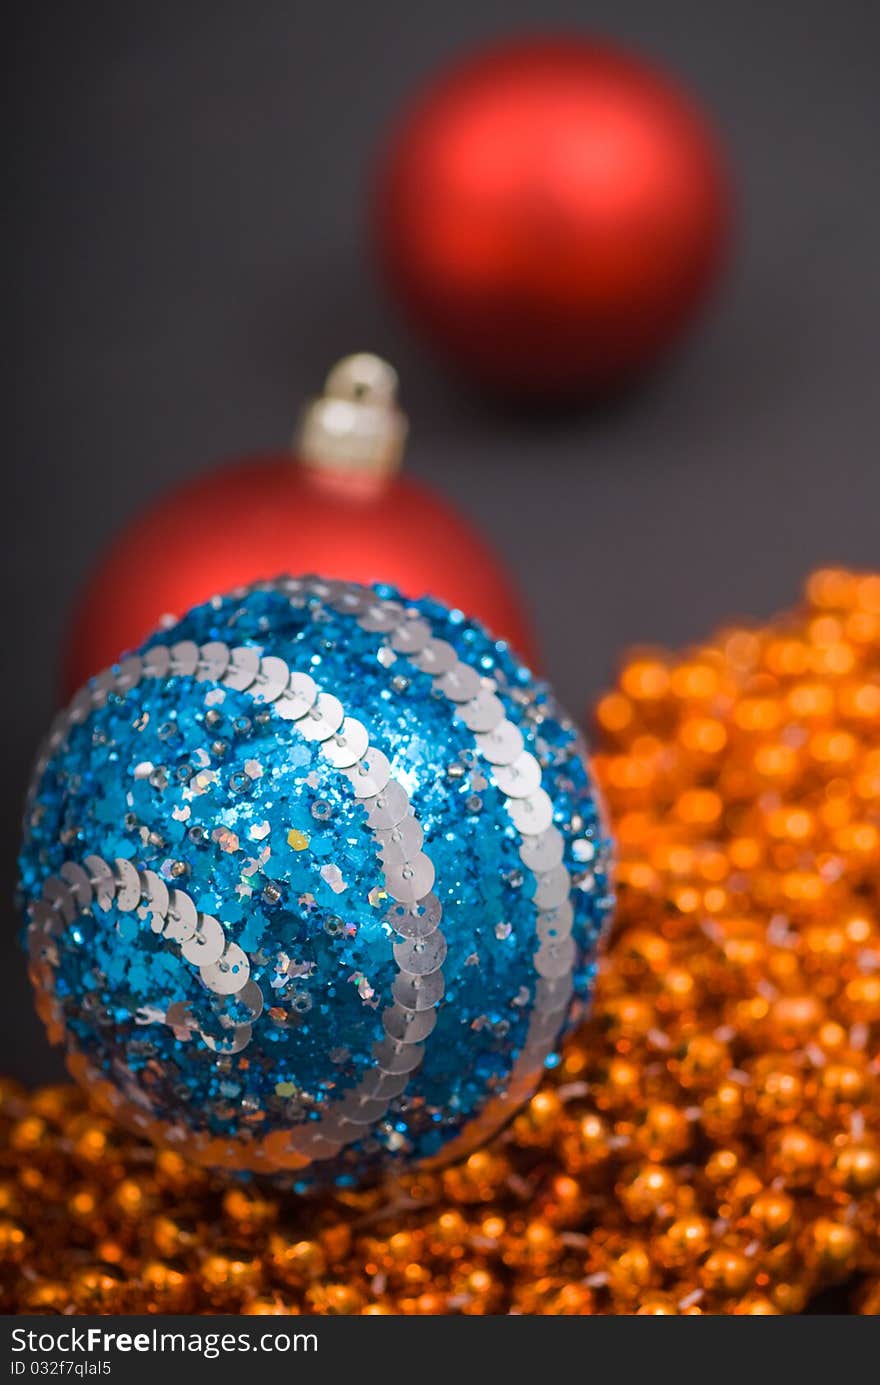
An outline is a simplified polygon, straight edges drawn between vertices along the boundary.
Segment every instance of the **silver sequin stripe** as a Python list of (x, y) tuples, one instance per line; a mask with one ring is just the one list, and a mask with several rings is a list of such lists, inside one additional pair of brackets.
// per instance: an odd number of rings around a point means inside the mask
[[(553, 822), (553, 803), (543, 786), (540, 761), (525, 747), (522, 731), (505, 716), (495, 681), (480, 675), (473, 667), (461, 661), (450, 643), (433, 637), (430, 624), (421, 616), (409, 614), (399, 602), (375, 600), (358, 618), (363, 629), (382, 631), (390, 648), (433, 677), (434, 686), (452, 704), (455, 716), (473, 732), (476, 747), (498, 789), (504, 795), (508, 812), (520, 838), (520, 858), (535, 877), (536, 932), (539, 944), (532, 961), (538, 978), (525, 1043), (508, 1080), (506, 1098), (509, 1108), (516, 1108), (533, 1090), (562, 1028), (572, 996), (576, 948), (573, 932), (572, 877), (563, 862), (565, 839)], [(477, 1131), (466, 1128), (461, 1137), (462, 1147), (472, 1147)], [(444, 1150), (444, 1158), (456, 1158), (455, 1142)]]
[[(538, 978), (526, 1040), (507, 1085), (507, 1108), (515, 1108), (534, 1090), (565, 1021), (573, 991), (573, 975), (577, 953), (573, 932), (572, 877), (563, 862), (565, 841), (562, 833), (552, 822), (554, 805), (541, 785), (542, 773), (538, 759), (525, 749), (523, 733), (505, 715), (495, 682), (460, 660), (452, 644), (434, 637), (430, 622), (397, 601), (380, 598), (372, 589), (353, 583), (306, 577), (254, 584), (245, 590), (276, 590), (287, 596), (296, 607), (313, 595), (338, 612), (353, 615), (363, 630), (381, 635), (389, 649), (432, 677), (434, 686), (452, 705), (456, 716), (473, 732), (477, 749), (506, 801), (507, 809), (520, 837), (520, 858), (535, 877), (537, 950), (532, 961)], [(475, 1121), (444, 1152), (444, 1159), (474, 1146), (483, 1133)], [(491, 1120), (500, 1125), (503, 1114)]]
[[(433, 889), (435, 866), (422, 848), (424, 836), (403, 786), (392, 778), (388, 757), (371, 745), (363, 723), (346, 715), (338, 699), (320, 689), (310, 675), (290, 670), (285, 661), (248, 646), (232, 648), (219, 641), (200, 646), (185, 640), (172, 646), (156, 646), (143, 656), (132, 656), (88, 684), (53, 724), (35, 768), (26, 814), (26, 830), (38, 786), (50, 760), (63, 746), (72, 727), (85, 721), (113, 693), (124, 695), (146, 678), (191, 676), (252, 694), (258, 705), (273, 705), (278, 716), (294, 723), (305, 739), (320, 743), (323, 756), (347, 778), (362, 805), (382, 856), (385, 891), (394, 902), (387, 918), (399, 937), (392, 947), (398, 974), (392, 986), (393, 1003), (381, 1015), (386, 1037), (373, 1048), (375, 1067), (321, 1118), (289, 1130), (289, 1150), (315, 1158), (331, 1158), (346, 1144), (361, 1139), (369, 1127), (381, 1120), (423, 1058), (425, 1041), (436, 1023), (436, 1006), (444, 993), (443, 965), (447, 945), (439, 926), (443, 912)], [(250, 965), (245, 953), (224, 937), (221, 955), (199, 967), (203, 982), (216, 994), (235, 995), (249, 983)], [(198, 915), (189, 939), (176, 936), (193, 925), (194, 905), (184, 891), (174, 891), (168, 937), (197, 949)], [(237, 1052), (251, 1040), (251, 1024), (236, 1025), (225, 1047), (202, 1035), (217, 1052)], [(90, 887), (108, 892), (116, 876), (104, 861), (88, 879)], [(187, 1028), (185, 1009), (182, 1005), (167, 1020), (177, 1030)], [(65, 901), (66, 882), (52, 877), (52, 894)], [(218, 936), (211, 918), (204, 930), (216, 948)]]
[[(339, 613), (353, 616), (363, 630), (382, 635), (388, 648), (433, 677), (434, 687), (447, 698), (458, 718), (474, 733), (476, 746), (502, 795), (521, 840), (520, 857), (535, 878), (536, 931), (539, 945), (533, 960), (537, 976), (535, 999), (525, 1043), (507, 1085), (507, 1104), (514, 1108), (532, 1092), (563, 1026), (572, 996), (577, 949), (573, 936), (572, 877), (563, 863), (565, 837), (553, 823), (552, 800), (541, 786), (542, 770), (535, 756), (525, 750), (522, 731), (506, 718), (495, 682), (460, 660), (452, 644), (434, 637), (430, 622), (398, 601), (382, 599), (372, 589), (356, 583), (306, 576), (254, 583), (229, 595), (242, 597), (254, 590), (281, 592), (295, 608), (304, 606), (311, 595)], [(460, 1137), (472, 1145), (476, 1121)]]
[(264, 1009), (261, 989), (250, 978), (250, 960), (240, 947), (229, 940), (219, 919), (198, 911), (192, 897), (183, 889), (170, 889), (153, 870), (138, 871), (129, 860), (118, 858), (111, 863), (96, 855), (89, 855), (80, 863), (65, 861), (58, 876), (50, 876), (43, 882), (41, 898), (30, 906), (29, 938), (32, 962), (55, 961), (55, 938), (95, 903), (104, 911), (114, 905), (122, 913), (135, 913), (142, 920), (150, 918), (152, 931), (178, 947), (181, 957), (198, 970), (205, 987), (219, 996), (230, 997), (250, 1013), (250, 1022), (236, 1023), (220, 1018), (229, 1032), (228, 1040), (218, 1042), (213, 1036), (197, 1028), (184, 1002), (173, 1002), (165, 1012), (151, 1008), (137, 1014), (141, 1023), (166, 1022), (180, 1040), (188, 1040), (196, 1031), (215, 1052), (232, 1055), (246, 1047), (251, 1038), (252, 1024)]

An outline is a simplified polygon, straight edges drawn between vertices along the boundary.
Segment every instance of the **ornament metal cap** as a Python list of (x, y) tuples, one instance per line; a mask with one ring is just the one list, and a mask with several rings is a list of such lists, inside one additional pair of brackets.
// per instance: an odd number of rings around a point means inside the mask
[(375, 354), (357, 353), (341, 359), (329, 372), (322, 395), (306, 403), (294, 441), (294, 447), (303, 465), (325, 475), (336, 475), (345, 480), (381, 482), (393, 476), (400, 468), (408, 426), (407, 418), (397, 404), (398, 376), (392, 366)]

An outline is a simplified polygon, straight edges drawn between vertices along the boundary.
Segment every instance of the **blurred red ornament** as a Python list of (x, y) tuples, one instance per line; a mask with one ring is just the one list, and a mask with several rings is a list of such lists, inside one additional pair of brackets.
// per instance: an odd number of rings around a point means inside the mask
[(68, 695), (140, 642), (166, 617), (236, 586), (283, 573), (316, 572), (327, 578), (389, 582), (411, 597), (430, 594), (480, 620), (495, 636), (507, 640), (523, 658), (534, 663), (535, 650), (529, 627), (509, 577), (482, 538), (450, 505), (415, 480), (396, 475), (408, 425), (396, 405), (396, 374), (386, 363), (365, 353), (342, 361), (329, 375), (325, 394), (306, 408), (295, 454), (258, 456), (209, 472), (171, 491), (122, 531), (93, 572), (74, 616), (63, 678)]
[(379, 254), (391, 284), (415, 325), (463, 371), (492, 388), (538, 399), (576, 398), (620, 383), (658, 358), (691, 320), (721, 267), (729, 227), (729, 193), (719, 148), (702, 115), (675, 83), (637, 59), (606, 45), (575, 38), (508, 41), (492, 47), (441, 74), (404, 114), (381, 161), (375, 212)]

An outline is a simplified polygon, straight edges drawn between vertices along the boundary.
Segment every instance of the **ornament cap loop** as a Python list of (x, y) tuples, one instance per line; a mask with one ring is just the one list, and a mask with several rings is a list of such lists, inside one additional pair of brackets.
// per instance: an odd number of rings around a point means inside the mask
[(400, 467), (409, 422), (397, 403), (398, 376), (393, 367), (381, 358), (371, 353), (356, 353), (339, 361), (328, 374), (322, 395), (306, 403), (294, 441), (294, 447), (302, 464), (317, 473), (350, 481), (380, 484), (394, 475)]

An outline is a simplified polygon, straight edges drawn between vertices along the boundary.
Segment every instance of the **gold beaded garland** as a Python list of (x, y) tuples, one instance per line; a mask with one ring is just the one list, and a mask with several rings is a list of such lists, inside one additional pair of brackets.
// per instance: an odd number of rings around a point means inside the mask
[(778, 1314), (801, 1311), (816, 1291), (852, 1281), (851, 1310), (880, 1314), (880, 576), (827, 569), (811, 576), (803, 608), (760, 629), (733, 629), (677, 660), (657, 652), (634, 655), (596, 710), (602, 745), (596, 760), (619, 840), (619, 911), (590, 1022), (568, 1044), (561, 1063), (503, 1136), (459, 1165), (375, 1190), (297, 1202), (249, 1185), (218, 1188), (174, 1151), (145, 1148), (85, 1108), (78, 1090), (54, 1086), (28, 1095), (11, 1082), (0, 1086), (0, 1308), (19, 1312), (494, 1313)]

